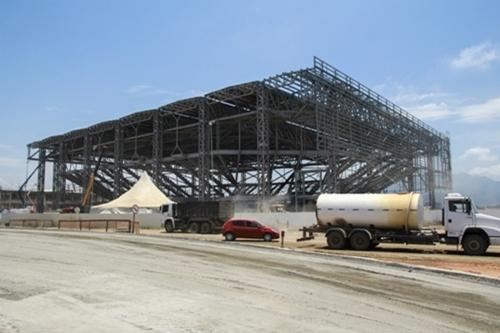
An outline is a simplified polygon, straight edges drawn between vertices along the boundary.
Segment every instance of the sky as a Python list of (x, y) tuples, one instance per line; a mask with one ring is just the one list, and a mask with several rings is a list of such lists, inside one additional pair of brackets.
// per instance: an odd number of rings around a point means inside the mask
[(283, 72), (312, 66), (313, 56), (318, 56), (404, 108), (451, 138), (453, 173), (466, 173), (500, 179), (500, 1), (399, 0), (395, 1), (172, 1), (86, 0), (46, 1), (0, 0), (0, 187), (17, 188), (36, 165), (26, 163), (27, 144), (43, 138), (166, 104), (176, 100), (199, 95), (231, 85), (264, 78)]

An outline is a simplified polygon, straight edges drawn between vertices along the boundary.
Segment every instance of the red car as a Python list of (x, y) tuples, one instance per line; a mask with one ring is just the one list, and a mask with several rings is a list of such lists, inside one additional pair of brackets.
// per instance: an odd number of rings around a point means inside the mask
[(263, 225), (258, 222), (254, 220), (244, 219), (239, 219), (235, 218), (228, 221), (224, 223), (222, 233), (226, 241), (233, 241), (237, 238), (259, 238), (265, 241), (270, 241), (280, 238), (279, 231), (273, 228)]

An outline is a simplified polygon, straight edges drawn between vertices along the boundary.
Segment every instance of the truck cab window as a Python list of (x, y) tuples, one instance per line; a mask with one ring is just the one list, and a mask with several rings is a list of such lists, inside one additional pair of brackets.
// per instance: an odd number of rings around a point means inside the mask
[(467, 212), (466, 202), (462, 201), (458, 201), (456, 200), (454, 201), (449, 201), (449, 210), (450, 212), (465, 213)]

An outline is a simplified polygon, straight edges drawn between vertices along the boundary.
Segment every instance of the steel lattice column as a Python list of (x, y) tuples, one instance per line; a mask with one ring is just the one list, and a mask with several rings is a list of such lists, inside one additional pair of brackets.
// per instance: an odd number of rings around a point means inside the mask
[(39, 158), (39, 164), (37, 182), (37, 204), (36, 209), (38, 213), (43, 213), (45, 204), (45, 195), (44, 191), (45, 187), (46, 155), (46, 150), (40, 147), (39, 152), (38, 160)]
[(433, 155), (431, 152), (429, 152), (426, 159), (427, 161), (427, 184), (426, 184), (429, 195), (429, 202), (431, 206), (431, 208), (436, 208), (435, 187), (435, 179)]
[(200, 101), (199, 106), (198, 139), (198, 163), (199, 185), (199, 198), (202, 200), (206, 199), (209, 192), (208, 169), (209, 164), (208, 159), (208, 155), (210, 150), (209, 143), (210, 141), (208, 135), (208, 120), (209, 118), (207, 106), (204, 99)]
[(257, 162), (259, 170), (259, 180), (258, 178), (259, 193), (263, 199), (270, 194), (270, 172), (269, 149), (270, 134), (269, 121), (269, 111), (267, 106), (266, 90), (262, 87), (258, 90), (257, 97), (257, 112), (256, 116), (257, 126)]
[(153, 155), (154, 179), (157, 186), (160, 186), (161, 183), (162, 165), (161, 163), (163, 150), (163, 137), (162, 133), (163, 125), (163, 119), (160, 115), (159, 109), (153, 113), (153, 146), (152, 144), (153, 150)]
[(445, 138), (447, 139), (443, 141), (445, 146), (444, 150), (445, 151), (441, 150), (442, 158), (446, 159), (445, 160), (444, 163), (445, 171), (444, 169), (445, 174), (444, 178), (446, 179), (446, 183), (447, 189), (452, 190), (453, 186), (452, 177), (451, 154), (450, 147), (450, 138)]
[[(92, 170), (92, 138), (88, 132), (84, 135), (84, 164), (83, 183), (82, 181), (83, 187), (83, 193), (85, 193), (86, 188), (89, 184), (89, 182)], [(83, 212), (89, 212), (91, 204), (92, 193), (91, 191), (90, 196), (88, 201), (83, 208)]]
[(64, 142), (60, 142), (59, 145), (58, 160), (54, 161), (53, 176), (53, 193), (54, 193), (52, 205), (52, 209), (57, 209), (61, 204), (64, 200), (65, 192), (65, 179), (66, 167), (64, 155), (65, 154), (64, 147)]
[(314, 87), (316, 123), (317, 133), (317, 149), (322, 152), (326, 159), (328, 167), (322, 187), (321, 191), (324, 192), (332, 193), (336, 191), (336, 167), (335, 144), (336, 109), (339, 103), (335, 100), (332, 102), (327, 96), (323, 86), (317, 83), (315, 83)]
[(113, 193), (114, 197), (118, 197), (121, 193), (121, 180), (123, 172), (122, 169), (123, 165), (122, 160), (122, 153), (123, 148), (122, 139), (122, 132), (121, 123), (116, 123), (114, 129), (114, 184)]

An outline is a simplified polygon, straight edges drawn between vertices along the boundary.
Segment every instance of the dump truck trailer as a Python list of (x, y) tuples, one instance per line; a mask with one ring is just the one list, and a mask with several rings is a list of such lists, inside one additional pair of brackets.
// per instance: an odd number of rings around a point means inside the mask
[(355, 250), (371, 250), (381, 243), (422, 244), (433, 244), (440, 243), (461, 245), (466, 253), (472, 255), (481, 255), (485, 253), (490, 245), (500, 245), (500, 218), (479, 213), (471, 198), (455, 193), (448, 194), (444, 197), (441, 218), (442, 230), (431, 229), (424, 226), (424, 210), (422, 197), (420, 193), (413, 192), (401, 194), (322, 194), (318, 197), (316, 205), (316, 224), (302, 229), (303, 237), (297, 240), (302, 241), (314, 238), (315, 232), (324, 234), (329, 248), (336, 249), (344, 249), (349, 247)]
[(205, 201), (193, 200), (165, 205), (161, 207), (163, 219), (163, 226), (166, 232), (172, 232), (179, 230), (183, 232), (208, 234), (206, 233), (220, 232), (225, 221), (233, 217), (234, 211), (234, 205), (232, 201)]

